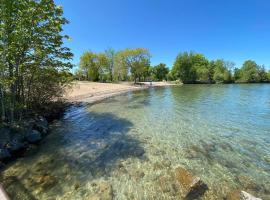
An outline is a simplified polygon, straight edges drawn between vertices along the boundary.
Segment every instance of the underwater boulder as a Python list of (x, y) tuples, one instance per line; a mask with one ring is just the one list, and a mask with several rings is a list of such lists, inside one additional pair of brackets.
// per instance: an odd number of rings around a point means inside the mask
[(194, 199), (198, 197), (203, 195), (208, 188), (208, 187), (199, 177), (195, 177), (187, 170), (181, 167), (177, 167), (175, 170), (175, 173), (176, 179), (181, 186), (182, 192), (184, 199)]

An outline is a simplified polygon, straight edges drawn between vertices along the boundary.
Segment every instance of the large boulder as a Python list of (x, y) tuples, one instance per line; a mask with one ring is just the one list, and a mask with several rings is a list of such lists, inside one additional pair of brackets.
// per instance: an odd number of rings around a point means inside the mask
[(34, 144), (39, 142), (42, 138), (42, 136), (40, 132), (36, 130), (33, 130), (31, 133), (26, 136), (26, 140), (30, 143)]
[(177, 167), (175, 170), (175, 173), (176, 179), (181, 186), (182, 191), (182, 195), (184, 198), (185, 199), (195, 199), (204, 194), (207, 189), (208, 191), (208, 186), (198, 177), (194, 177), (189, 171), (181, 167)]
[(5, 161), (11, 158), (11, 155), (7, 149), (2, 147), (1, 149), (0, 147), (0, 161)]

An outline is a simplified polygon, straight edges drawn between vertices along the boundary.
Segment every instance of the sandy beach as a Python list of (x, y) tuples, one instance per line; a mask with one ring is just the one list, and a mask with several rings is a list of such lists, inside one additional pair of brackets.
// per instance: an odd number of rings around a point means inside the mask
[(64, 94), (64, 98), (71, 102), (75, 102), (92, 103), (117, 95), (125, 93), (131, 91), (135, 91), (145, 89), (152, 87), (160, 87), (176, 85), (176, 84), (168, 82), (152, 82), (152, 84), (149, 83), (151, 82), (142, 82), (141, 85), (133, 85), (135, 84), (129, 82), (115, 83), (102, 83), (83, 81), (75, 81), (77, 82), (73, 82), (71, 87), (67, 90), (65, 96)]

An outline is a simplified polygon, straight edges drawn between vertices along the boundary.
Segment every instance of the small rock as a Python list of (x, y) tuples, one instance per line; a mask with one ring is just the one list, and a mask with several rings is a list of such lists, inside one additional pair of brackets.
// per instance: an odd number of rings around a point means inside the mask
[(145, 153), (143, 149), (139, 148), (137, 148), (133, 151), (133, 155), (137, 157), (139, 157), (143, 155)]
[(76, 182), (78, 183), (75, 183), (74, 188), (76, 190), (80, 187), (80, 183)]
[(207, 189), (208, 191), (208, 186), (198, 177), (194, 177), (190, 172), (185, 169), (181, 167), (177, 167), (175, 170), (175, 173), (177, 181), (179, 182), (182, 188), (182, 193), (184, 198), (187, 199), (194, 199), (204, 194)]
[(257, 198), (248, 193), (244, 191), (241, 191), (240, 196), (240, 200), (263, 200), (259, 198)]
[(35, 130), (33, 130), (30, 134), (26, 136), (26, 138), (29, 143), (34, 143), (32, 144), (37, 143), (42, 139), (41, 134), (39, 131)]

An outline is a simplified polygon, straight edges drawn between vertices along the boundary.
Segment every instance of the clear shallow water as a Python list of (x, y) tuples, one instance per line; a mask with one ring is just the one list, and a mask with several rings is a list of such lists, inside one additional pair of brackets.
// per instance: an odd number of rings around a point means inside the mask
[[(195, 175), (201, 177), (208, 185), (210, 189), (202, 199), (223, 199), (229, 193), (235, 189), (245, 190), (264, 199), (270, 199), (270, 85), (253, 84), (251, 85), (187, 85), (179, 87), (173, 87), (153, 89), (118, 96), (93, 105), (77, 108), (71, 108), (66, 114), (64, 119), (52, 125), (50, 134), (42, 143), (33, 155), (20, 159), (13, 163), (2, 173), (0, 178), (10, 195), (15, 199), (93, 199), (98, 195), (103, 199), (166, 199), (181, 199), (178, 186), (173, 175), (174, 168), (179, 165), (189, 170)], [(106, 196), (100, 196), (102, 192)]]

